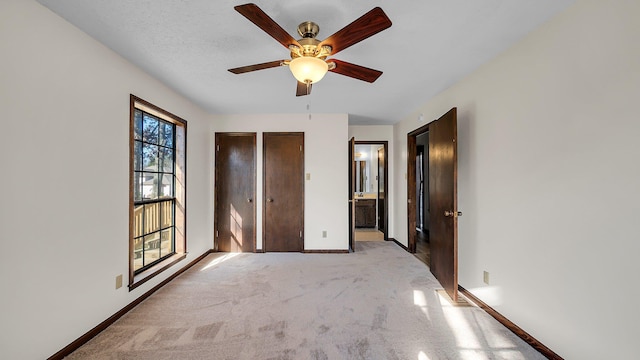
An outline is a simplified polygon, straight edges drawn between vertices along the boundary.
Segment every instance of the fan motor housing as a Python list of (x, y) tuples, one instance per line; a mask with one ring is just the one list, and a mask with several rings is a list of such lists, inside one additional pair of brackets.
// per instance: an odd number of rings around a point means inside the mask
[(319, 27), (315, 22), (307, 21), (300, 24), (297, 29), (302, 38), (297, 40), (300, 47), (296, 46), (290, 46), (291, 54), (292, 59), (303, 56), (316, 57), (320, 58), (324, 60), (331, 52), (331, 46), (318, 46), (322, 42), (315, 38), (319, 32)]
[(301, 55), (304, 56), (317, 56), (318, 45), (320, 41), (314, 38), (303, 38), (298, 40), (298, 42), (301, 46), (302, 48)]

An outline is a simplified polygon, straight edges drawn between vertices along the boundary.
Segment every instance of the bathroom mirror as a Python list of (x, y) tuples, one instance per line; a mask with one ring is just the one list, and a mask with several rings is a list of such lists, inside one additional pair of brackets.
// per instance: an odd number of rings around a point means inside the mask
[(372, 194), (376, 194), (378, 189), (377, 181), (379, 168), (378, 151), (379, 145), (365, 144), (356, 144), (354, 157), (355, 175), (355, 192), (359, 195)]
[(367, 161), (361, 160), (356, 160), (355, 163), (356, 171), (355, 192), (360, 193), (367, 192), (369, 188), (368, 173), (368, 166)]

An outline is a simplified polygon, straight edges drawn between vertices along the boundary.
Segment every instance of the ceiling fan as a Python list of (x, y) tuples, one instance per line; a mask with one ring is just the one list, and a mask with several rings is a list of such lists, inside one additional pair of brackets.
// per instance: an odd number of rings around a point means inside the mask
[(320, 27), (314, 22), (306, 21), (300, 24), (297, 30), (302, 39), (296, 40), (255, 4), (249, 3), (242, 5), (235, 6), (234, 9), (275, 39), (290, 51), (291, 60), (280, 60), (229, 69), (233, 74), (238, 74), (282, 66), (288, 66), (298, 82), (296, 92), (296, 96), (310, 95), (312, 84), (320, 81), (328, 71), (373, 83), (383, 72), (336, 59), (327, 59), (327, 57), (335, 54), (379, 32), (388, 28), (393, 24), (380, 7), (376, 7), (332, 35), (322, 41), (316, 39)]

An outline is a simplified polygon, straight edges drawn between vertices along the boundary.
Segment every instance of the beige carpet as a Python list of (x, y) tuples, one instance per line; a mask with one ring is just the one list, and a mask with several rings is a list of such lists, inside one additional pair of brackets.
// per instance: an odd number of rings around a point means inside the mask
[(541, 355), (476, 306), (452, 307), (435, 292), (440, 287), (425, 265), (392, 242), (358, 242), (355, 254), (311, 254), (289, 253), (245, 254), (213, 254), (167, 285), (71, 355), (69, 359), (386, 359), (544, 359)]

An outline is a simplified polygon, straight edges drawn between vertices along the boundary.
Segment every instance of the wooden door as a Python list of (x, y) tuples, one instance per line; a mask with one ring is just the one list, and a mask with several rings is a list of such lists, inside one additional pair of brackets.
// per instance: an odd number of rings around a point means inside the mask
[(458, 278), (458, 239), (457, 226), (458, 222), (457, 195), (457, 117), (455, 107), (440, 118), (429, 125), (429, 197), (431, 213), (430, 248), (431, 253), (430, 270), (443, 286), (453, 300), (457, 302)]
[(214, 249), (223, 252), (253, 252), (255, 248), (255, 225), (256, 161), (255, 149), (256, 145), (256, 133), (215, 133), (216, 150), (215, 155), (215, 212), (214, 217), (215, 239)]
[(354, 196), (355, 184), (356, 177), (355, 174), (356, 170), (355, 165), (355, 139), (352, 137), (349, 141), (348, 145), (349, 157), (349, 168), (348, 172), (349, 182), (349, 194), (348, 198), (349, 210), (349, 251), (355, 251), (355, 206), (355, 200)]
[(289, 252), (302, 251), (304, 247), (303, 239), (304, 231), (304, 133), (263, 133), (264, 196), (263, 203), (263, 247), (265, 251), (274, 252)]
[(386, 222), (385, 200), (386, 198), (385, 188), (386, 178), (386, 156), (384, 147), (380, 147), (377, 151), (378, 155), (378, 184), (377, 205), (378, 203), (377, 219), (378, 229), (385, 234), (385, 241), (387, 238), (387, 233), (385, 221)]

